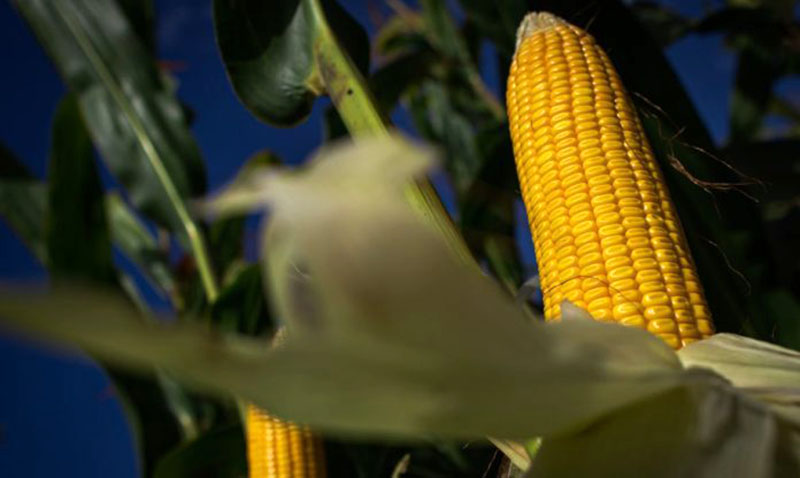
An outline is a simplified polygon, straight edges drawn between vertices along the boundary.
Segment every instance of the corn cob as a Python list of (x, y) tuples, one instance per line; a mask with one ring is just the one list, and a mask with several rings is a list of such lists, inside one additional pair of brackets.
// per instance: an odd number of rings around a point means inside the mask
[(271, 416), (249, 403), (246, 410), (246, 428), (249, 474), (250, 478), (324, 478), (326, 474), (321, 440), (312, 434), (308, 428), (285, 422)]
[(535, 247), (545, 308), (545, 319), (560, 318), (560, 304), (565, 298), (588, 311), (596, 320), (613, 321), (654, 332), (675, 349), (714, 333), (710, 314), (681, 225), (642, 125), (611, 61), (590, 34), (549, 13), (530, 13), (518, 29), (517, 47), (508, 80), (507, 105), (516, 165)]

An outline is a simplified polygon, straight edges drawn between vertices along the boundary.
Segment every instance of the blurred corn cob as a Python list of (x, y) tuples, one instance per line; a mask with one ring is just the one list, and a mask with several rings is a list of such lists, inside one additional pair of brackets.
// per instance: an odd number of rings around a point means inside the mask
[(326, 472), (321, 439), (313, 435), (308, 428), (285, 422), (271, 416), (249, 403), (246, 410), (246, 430), (249, 473), (250, 478), (325, 478)]
[(549, 13), (531, 13), (524, 19), (518, 32), (517, 47), (508, 80), (507, 105), (516, 165), (536, 251), (547, 319), (560, 318), (560, 304), (565, 298), (588, 311), (596, 320), (613, 321), (651, 331), (676, 349), (714, 333), (710, 314), (682, 228), (662, 175), (637, 114), (608, 56), (588, 33)]

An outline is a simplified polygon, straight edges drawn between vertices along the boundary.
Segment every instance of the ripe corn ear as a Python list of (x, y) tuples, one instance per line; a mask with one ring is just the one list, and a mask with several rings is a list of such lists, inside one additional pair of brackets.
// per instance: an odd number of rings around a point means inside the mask
[(249, 474), (250, 478), (324, 478), (326, 474), (322, 444), (320, 439), (312, 434), (308, 428), (285, 422), (271, 416), (252, 404), (248, 404), (246, 411), (246, 432)]
[(560, 304), (565, 298), (588, 311), (594, 318), (649, 330), (676, 349), (714, 333), (706, 300), (676, 211), (642, 125), (610, 59), (590, 34), (549, 13), (530, 13), (518, 30), (517, 47), (508, 80), (507, 105), (516, 166), (533, 237), (544, 299), (546, 320), (560, 318)]

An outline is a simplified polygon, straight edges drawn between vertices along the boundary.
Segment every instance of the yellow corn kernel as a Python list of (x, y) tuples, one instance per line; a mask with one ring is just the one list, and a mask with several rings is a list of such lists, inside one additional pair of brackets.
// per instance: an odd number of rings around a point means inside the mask
[(252, 404), (248, 404), (246, 411), (246, 431), (249, 474), (249, 478), (324, 478), (326, 474), (324, 457), (321, 440), (312, 434), (308, 428), (285, 422), (269, 415)]
[(624, 324), (649, 330), (676, 348), (714, 333), (710, 315), (686, 241), (660, 170), (634, 108), (609, 58), (588, 33), (549, 13), (531, 13), (525, 18), (518, 32), (517, 47), (508, 80), (507, 105), (516, 165), (539, 264), (547, 319), (560, 318), (560, 302), (566, 298), (585, 308), (598, 320), (612, 319)]

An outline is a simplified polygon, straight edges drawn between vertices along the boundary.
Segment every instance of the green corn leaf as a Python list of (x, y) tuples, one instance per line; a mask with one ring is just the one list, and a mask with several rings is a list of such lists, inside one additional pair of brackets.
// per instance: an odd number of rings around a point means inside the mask
[[(7, 150), (0, 147), (0, 215), (36, 256), (43, 265), (48, 265), (47, 254), (46, 217), (50, 216), (48, 195), (56, 194), (49, 191), (46, 183), (32, 177), (25, 167)], [(106, 222), (114, 245), (137, 265), (157, 289), (168, 293), (174, 289), (174, 283), (167, 258), (143, 223), (117, 193), (112, 192), (105, 195), (100, 201), (105, 203), (106, 219), (93, 218), (96, 223)], [(58, 204), (59, 207), (72, 207), (83, 198), (84, 191), (80, 188), (74, 197), (61, 186), (56, 186), (63, 190), (59, 193), (67, 204)], [(58, 182), (76, 180), (70, 175), (74, 172), (62, 168), (58, 174)], [(74, 125), (67, 123), (66, 128), (79, 135), (82, 127), (80, 122)], [(73, 161), (71, 155), (65, 158), (66, 150), (60, 150), (58, 161)], [(62, 142), (70, 143), (74, 139), (62, 131)], [(87, 158), (83, 157), (81, 166), (88, 169)], [(57, 241), (59, 237), (53, 236), (52, 240)], [(82, 243), (79, 250), (85, 250)]]
[(177, 232), (184, 239), (192, 235), (187, 229), (188, 218), (184, 202), (188, 197), (203, 194), (205, 186), (205, 172), (198, 148), (186, 124), (182, 108), (156, 68), (155, 62), (116, 3), (93, 0), (63, 0), (55, 1), (33, 0), (17, 2), (17, 6), (58, 68), (67, 85), (78, 97), (86, 124), (108, 167), (127, 190), (133, 204), (146, 215)]
[(320, 62), (320, 49), (330, 40), (323, 38), (333, 33), (362, 72), (368, 71), (369, 55), (369, 43), (365, 31), (333, 0), (281, 0), (272, 2), (225, 0), (214, 0), (214, 22), (218, 46), (230, 80), (239, 99), (256, 117), (271, 124), (289, 126), (300, 122), (307, 117), (316, 97), (326, 92), (322, 77), (326, 74)]
[(112, 192), (105, 195), (105, 207), (113, 243), (126, 256), (137, 265), (156, 290), (172, 297), (175, 292), (175, 282), (166, 252), (160, 247), (152, 233), (119, 194)]
[(84, 125), (76, 97), (70, 94), (65, 97), (58, 106), (52, 123), (51, 148), (48, 169), (48, 201), (45, 238), (48, 250), (48, 268), (53, 278), (61, 280), (82, 280), (109, 283), (113, 282), (116, 276), (111, 256), (111, 241), (108, 229), (105, 205), (103, 200), (104, 194), (95, 162), (91, 139)]

